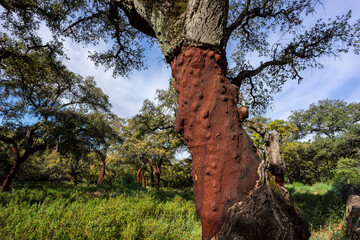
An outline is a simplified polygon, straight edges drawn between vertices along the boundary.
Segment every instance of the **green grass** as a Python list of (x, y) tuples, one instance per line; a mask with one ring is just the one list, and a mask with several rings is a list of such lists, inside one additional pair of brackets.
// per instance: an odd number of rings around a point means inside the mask
[[(75, 187), (70, 184), (64, 183), (59, 185), (49, 184), (31, 184), (22, 187), (18, 186), (8, 193), (0, 193), (0, 239), (201, 239), (201, 224), (195, 212), (193, 192), (186, 190), (162, 189), (158, 191), (151, 189), (143, 189), (137, 184), (111, 186), (107, 185), (94, 186), (80, 185)], [(285, 186), (290, 192), (291, 199), (294, 204), (302, 213), (310, 225), (312, 235), (311, 239), (345, 239), (343, 232), (343, 223), (345, 211), (345, 206), (342, 201), (340, 192), (330, 184), (318, 183), (311, 186), (307, 186), (300, 183), (294, 183)]]
[(55, 187), (39, 185), (31, 188), (26, 187), (7, 193), (0, 193), (0, 239), (201, 239), (201, 226), (198, 218), (195, 213), (192, 193), (188, 191), (178, 191), (166, 189), (158, 191), (141, 189), (136, 187), (130, 188), (119, 187), (111, 188), (105, 185), (101, 187), (88, 187), (80, 186), (75, 188), (71, 186), (64, 185)]
[(310, 228), (312, 235), (311, 239), (347, 239), (344, 235), (344, 219), (346, 207), (342, 200), (341, 191), (329, 183), (317, 183), (311, 186), (305, 185), (300, 183), (286, 184), (285, 186), (290, 193), (290, 198), (293, 203), (300, 211), (303, 215), (306, 221), (310, 224)]

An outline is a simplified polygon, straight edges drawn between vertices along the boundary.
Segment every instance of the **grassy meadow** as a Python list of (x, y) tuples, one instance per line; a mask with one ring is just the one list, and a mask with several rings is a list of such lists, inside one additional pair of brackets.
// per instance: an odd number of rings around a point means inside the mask
[[(30, 184), (26, 186), (18, 186), (8, 193), (0, 193), (0, 239), (151, 239), (201, 239), (201, 224), (195, 212), (193, 193), (189, 190), (162, 189), (158, 191), (151, 189), (142, 189), (136, 184), (128, 186), (119, 184), (115, 186), (106, 185), (92, 186), (81, 184), (75, 187), (69, 183), (63, 183), (58, 185), (50, 184)], [(340, 192), (329, 184), (320, 183), (310, 186), (297, 183), (286, 186), (296, 207), (301, 211), (311, 227), (312, 239), (346, 239), (343, 235), (343, 223), (345, 207), (341, 200)]]

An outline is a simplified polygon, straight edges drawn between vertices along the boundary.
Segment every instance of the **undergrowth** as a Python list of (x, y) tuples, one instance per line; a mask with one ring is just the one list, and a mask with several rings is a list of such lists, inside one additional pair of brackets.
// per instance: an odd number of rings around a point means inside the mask
[(130, 187), (111, 187), (104, 185), (99, 187), (95, 186), (88, 187), (84, 186), (73, 187), (68, 185), (54, 186), (46, 186), (40, 185), (14, 190), (9, 193), (0, 193), (0, 239), (201, 239), (201, 225), (196, 215), (191, 191), (179, 191), (164, 189), (159, 191), (142, 189), (134, 185)]
[(339, 187), (334, 187), (332, 184), (319, 182), (311, 186), (300, 183), (286, 184), (285, 187), (289, 192), (292, 203), (298, 208), (303, 215), (305, 219), (309, 224), (312, 235), (310, 239), (348, 239), (345, 234), (345, 222), (344, 224), (346, 206), (343, 201)]
[[(89, 186), (85, 185), (75, 186), (65, 183), (59, 185), (49, 184), (31, 184), (17, 188), (8, 193), (0, 193), (0, 239), (126, 239), (201, 239), (201, 226), (195, 210), (193, 193), (189, 190), (162, 189), (158, 191), (151, 189), (143, 189), (137, 184), (124, 185), (118, 184), (114, 186), (104, 184), (97, 186), (93, 185)], [(330, 184), (318, 183), (312, 186), (307, 186), (299, 183), (285, 185), (290, 193), (292, 202), (302, 213), (304, 217), (310, 225), (312, 235), (311, 239), (347, 239), (344, 233), (344, 222), (345, 206), (342, 200), (340, 191)]]

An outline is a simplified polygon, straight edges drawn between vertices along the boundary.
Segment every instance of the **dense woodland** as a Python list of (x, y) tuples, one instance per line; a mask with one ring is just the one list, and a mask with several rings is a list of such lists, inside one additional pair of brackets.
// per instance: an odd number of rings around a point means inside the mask
[[(285, 239), (308, 239), (311, 231), (314, 237), (327, 226), (340, 226), (338, 231), (330, 232), (334, 238), (357, 237), (356, 226), (347, 227), (344, 218), (346, 214), (340, 191), (344, 183), (360, 188), (360, 103), (348, 103), (341, 100), (325, 99), (312, 104), (306, 109), (294, 109), (287, 120), (263, 118), (275, 95), (282, 90), (282, 85), (289, 79), (302, 80), (301, 71), (322, 66), (319, 60), (324, 57), (337, 56), (350, 50), (359, 53), (359, 19), (350, 25), (351, 11), (328, 22), (317, 21), (312, 28), (302, 31), (303, 17), (313, 13), (318, 1), (307, 0), (217, 1), (137, 1), (38, 1), (19, 1), (0, 1), (0, 147), (0, 239), (14, 238), (23, 239), (105, 238), (110, 239), (231, 239), (237, 237), (248, 239), (276, 239), (279, 233)], [(66, 53), (62, 41), (71, 39), (79, 43), (97, 45), (108, 44), (109, 50), (90, 53), (91, 60), (113, 70), (114, 76), (128, 76), (130, 71), (143, 69), (143, 43), (159, 46), (173, 73), (168, 89), (157, 89), (155, 101), (145, 100), (137, 115), (122, 120), (112, 112), (109, 97), (97, 86), (94, 78), (81, 76), (69, 70), (65, 64)], [(270, 139), (274, 140), (278, 136), (276, 141), (282, 161), (279, 169), (275, 170)], [(227, 69), (226, 48), (229, 41), (237, 44), (230, 59), (235, 67)], [(271, 33), (281, 33), (291, 39), (281, 44), (270, 44)], [(53, 39), (46, 43), (38, 33), (41, 26), (47, 26)], [(251, 53), (265, 59), (254, 67), (246, 58)], [(250, 223), (248, 228), (237, 228), (245, 222)], [(259, 206), (257, 199), (265, 204)]]
[[(176, 94), (171, 86), (164, 90), (158, 90), (155, 103), (146, 99), (138, 114), (128, 119), (121, 119), (114, 116), (110, 117), (95, 113), (86, 115), (76, 112), (68, 118), (69, 122), (65, 123), (67, 127), (73, 125), (78, 132), (75, 137), (71, 130), (70, 134), (71, 138), (67, 140), (65, 134), (58, 137), (53, 145), (30, 156), (18, 171), (15, 181), (21, 183), (28, 181), (48, 181), (52, 182), (71, 181), (75, 184), (79, 182), (94, 184), (103, 181), (110, 184), (121, 182), (131, 183), (137, 181), (145, 187), (169, 187), (177, 189), (192, 187), (191, 168), (191, 157), (181, 158), (188, 151), (179, 134), (174, 131), (174, 114), (176, 110)], [(279, 140), (282, 157), (287, 166), (286, 183), (298, 182), (311, 185), (317, 182), (330, 182), (334, 184), (349, 183), (359, 187), (360, 149), (360, 103), (347, 103), (341, 100), (332, 100), (326, 99), (310, 105), (308, 109), (292, 111), (288, 120), (274, 120), (262, 117), (254, 117), (243, 122), (244, 125), (260, 153), (266, 156), (264, 141), (261, 135), (249, 128), (249, 123), (255, 123), (262, 126), (267, 126), (269, 132), (275, 130), (279, 132), (280, 136)], [(2, 141), (1, 176), (2, 183), (11, 168), (14, 158), (14, 153), (7, 143)], [(9, 139), (13, 136), (21, 135), (21, 128), (2, 133)], [(20, 139), (18, 144), (19, 148), (25, 143)], [(42, 140), (34, 138), (34, 142)], [(79, 119), (74, 118), (79, 114)]]

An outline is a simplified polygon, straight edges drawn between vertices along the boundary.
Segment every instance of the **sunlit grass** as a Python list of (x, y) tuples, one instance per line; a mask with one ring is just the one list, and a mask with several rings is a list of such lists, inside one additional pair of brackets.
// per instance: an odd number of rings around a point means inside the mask
[(36, 189), (24, 188), (15, 190), (10, 193), (0, 193), (0, 239), (201, 239), (201, 228), (199, 220), (196, 214), (192, 194), (185, 191), (174, 191), (166, 189), (158, 191), (150, 190), (118, 188), (111, 189), (92, 187), (81, 187), (71, 188), (67, 185), (56, 188), (38, 186)]
[(294, 183), (284, 186), (290, 191), (291, 200), (295, 206), (299, 209), (310, 226), (311, 234), (312, 234), (310, 239), (346, 239), (344, 232), (344, 223), (346, 207), (342, 200), (342, 197), (339, 189), (328, 183), (317, 183), (311, 186), (305, 185), (301, 183)]
[[(151, 189), (143, 189), (137, 184), (111, 186), (107, 185), (95, 186), (80, 185), (75, 187), (70, 184), (53, 185), (49, 184), (33, 184), (23, 187), (18, 187), (10, 193), (0, 193), (0, 239), (195, 239), (201, 239), (201, 224), (195, 212), (193, 192), (186, 190), (162, 189), (158, 191)], [(319, 183), (309, 186), (299, 183), (285, 185), (290, 193), (291, 199), (295, 206), (301, 211), (305, 218), (309, 222), (312, 235), (310, 239), (347, 239), (344, 234), (344, 222), (345, 206), (342, 201), (340, 192), (330, 184)]]

